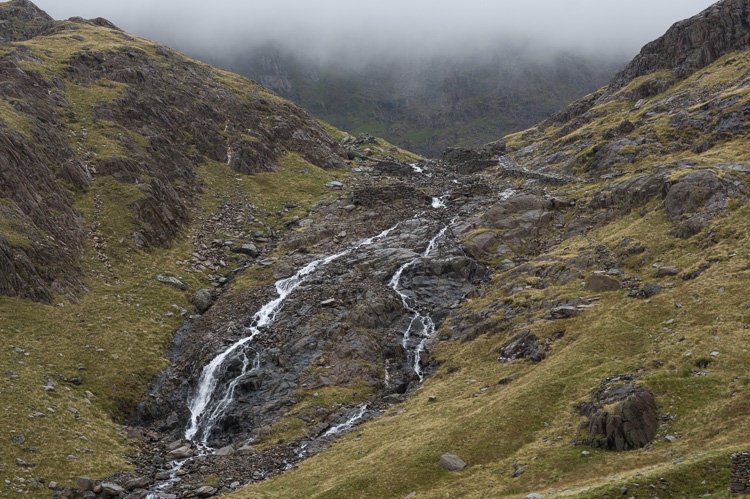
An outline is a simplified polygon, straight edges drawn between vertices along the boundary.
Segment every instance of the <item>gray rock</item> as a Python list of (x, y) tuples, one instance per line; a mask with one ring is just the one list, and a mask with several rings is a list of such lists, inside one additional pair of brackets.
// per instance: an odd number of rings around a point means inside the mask
[(657, 295), (663, 292), (664, 287), (657, 283), (645, 283), (637, 295), (641, 298), (647, 299)]
[(680, 271), (678, 267), (674, 266), (661, 266), (654, 277), (658, 278), (677, 275)]
[(543, 496), (540, 494), (536, 493), (532, 493), (525, 496), (525, 499), (543, 499)]
[(587, 458), (587, 457), (591, 457), (591, 452), (587, 451), (582, 451), (581, 454), (581, 456)]
[(325, 186), (332, 189), (339, 190), (343, 189), (344, 185), (340, 182), (336, 181), (332, 181), (327, 183), (326, 182)]
[(88, 477), (84, 476), (79, 476), (76, 481), (76, 487), (82, 490), (87, 491), (93, 491), (95, 485), (94, 480)]
[(156, 276), (157, 281), (174, 287), (183, 291), (187, 289), (187, 286), (178, 279), (174, 277), (162, 275), (161, 274)]
[(512, 375), (510, 375), (502, 379), (497, 383), (500, 385), (507, 385), (514, 381), (514, 376)]
[(332, 305), (336, 303), (336, 300), (333, 298), (329, 298), (331, 299), (327, 299), (320, 302), (321, 306), (328, 306)]
[(588, 419), (588, 423), (581, 429), (588, 432), (584, 439), (585, 443), (594, 448), (623, 451), (642, 448), (655, 437), (658, 425), (658, 418), (654, 396), (647, 388), (630, 382), (604, 382), (592, 397), (592, 402), (580, 405), (579, 412)]
[(443, 468), (449, 471), (459, 472), (463, 470), (467, 465), (461, 458), (453, 454), (447, 453), (441, 456), (439, 463)]
[(664, 437), (664, 440), (669, 443), (673, 443), (676, 441), (676, 437), (672, 435), (668, 435)]
[(586, 279), (585, 285), (587, 289), (597, 292), (614, 291), (621, 289), (622, 285), (619, 280), (602, 274), (593, 274)]
[(253, 447), (249, 445), (246, 444), (237, 449), (236, 454), (239, 455), (251, 455), (257, 453), (257, 450)]
[(193, 456), (193, 451), (189, 445), (186, 445), (171, 451), (167, 454), (167, 458), (171, 460), (180, 459), (184, 459)]
[(191, 300), (191, 302), (197, 309), (201, 313), (205, 312), (212, 306), (213, 302), (213, 297), (210, 289), (199, 289), (195, 294)]
[(57, 489), (58, 485), (59, 484), (55, 481), (50, 481), (48, 485), (48, 487), (50, 490), (54, 490)]
[(15, 444), (23, 444), (27, 441), (26, 440), (25, 436), (18, 434), (20, 435), (15, 435), (11, 440), (12, 443)]
[(104, 482), (101, 484), (102, 492), (105, 496), (118, 497), (126, 491), (120, 486), (114, 483), (108, 482)]
[(172, 451), (181, 447), (185, 445), (185, 442), (182, 440), (176, 440), (167, 445), (167, 449), (168, 451)]
[(575, 307), (567, 306), (553, 307), (550, 312), (552, 319), (565, 319), (572, 318), (576, 317), (578, 312)]
[(221, 448), (215, 452), (215, 455), (221, 457), (230, 456), (234, 454), (234, 448), (231, 444)]
[(514, 470), (510, 475), (511, 478), (515, 478), (521, 475), (526, 471), (527, 467), (528, 466), (523, 466), (515, 462), (514, 466)]
[(128, 481), (124, 484), (124, 488), (127, 490), (141, 489), (149, 487), (150, 482), (149, 478), (145, 476), (140, 476), (142, 477), (137, 477), (132, 479)]
[(195, 494), (199, 497), (210, 497), (216, 494), (217, 490), (216, 488), (209, 486), (205, 486), (198, 488), (195, 492)]
[(34, 467), (37, 465), (34, 463), (30, 462), (26, 462), (18, 458), (16, 458), (16, 465), (22, 467)]
[(243, 244), (239, 246), (232, 247), (230, 251), (234, 252), (234, 253), (247, 255), (253, 258), (257, 258), (259, 254), (259, 250), (257, 248), (254, 244)]

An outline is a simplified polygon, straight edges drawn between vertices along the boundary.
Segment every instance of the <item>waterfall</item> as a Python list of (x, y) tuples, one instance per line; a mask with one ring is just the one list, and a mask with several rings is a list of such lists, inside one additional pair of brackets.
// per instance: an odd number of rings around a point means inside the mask
[[(241, 381), (260, 369), (260, 360), (256, 354), (252, 362), (248, 359), (246, 346), (261, 332), (260, 328), (271, 325), (283, 307), (284, 300), (308, 278), (318, 267), (326, 265), (362, 247), (388, 236), (401, 222), (373, 237), (361, 241), (349, 249), (336, 254), (315, 260), (304, 267), (291, 277), (278, 281), (275, 285), (278, 297), (262, 306), (251, 319), (249, 327), (244, 330), (245, 336), (213, 359), (202, 371), (195, 394), (187, 403), (191, 414), (185, 433), (185, 438), (189, 440), (207, 441), (215, 424), (222, 418), (234, 399), (235, 390)], [(236, 352), (242, 355), (242, 368), (240, 374), (234, 378), (223, 392), (217, 394), (217, 387), (227, 369), (227, 362)]]
[[(419, 256), (405, 263), (398, 269), (389, 282), (389, 286), (398, 294), (404, 307), (413, 314), (410, 322), (403, 336), (402, 343), (403, 347), (409, 352), (410, 362), (414, 371), (419, 377), (421, 383), (424, 379), (424, 374), (420, 364), (422, 351), (423, 352), (427, 341), (435, 335), (436, 329), (434, 322), (429, 315), (424, 315), (409, 303), (409, 298), (404, 292), (399, 289), (399, 285), (403, 272), (408, 268), (414, 265), (422, 258), (426, 258), (436, 249), (438, 242), (444, 235), (455, 219), (443, 227), (430, 241), (424, 252)], [(418, 335), (422, 338), (415, 347), (410, 347), (410, 340), (414, 335)]]

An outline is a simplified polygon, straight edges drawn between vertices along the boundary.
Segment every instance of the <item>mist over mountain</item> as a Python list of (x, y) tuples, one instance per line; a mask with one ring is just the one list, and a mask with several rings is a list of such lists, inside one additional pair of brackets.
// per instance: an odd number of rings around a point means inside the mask
[(282, 96), (303, 106), (317, 117), (353, 134), (368, 133), (428, 157), (437, 157), (449, 146), (477, 146), (507, 134), (528, 128), (571, 102), (603, 86), (622, 65), (618, 62), (584, 57), (562, 52), (543, 54), (520, 44), (507, 44), (475, 53), (462, 55), (450, 54), (407, 57), (397, 52), (356, 62), (351, 58), (337, 60), (308, 57), (278, 45), (266, 44), (229, 59), (224, 57), (207, 58), (210, 63), (250, 77)]
[(526, 129), (583, 96), (600, 88), (637, 52), (641, 45), (664, 31), (676, 19), (687, 17), (711, 4), (708, 0), (666, 1), (655, 6), (642, 0), (630, 3), (627, 10), (614, 3), (589, 0), (549, 1), (531, 3), (474, 1), (466, 3), (411, 1), (404, 4), (387, 0), (376, 5), (358, 6), (331, 0), (312, 3), (285, 1), (262, 5), (224, 1), (212, 4), (210, 9), (196, 2), (136, 2), (125, 7), (80, 0), (42, 3), (57, 17), (86, 14), (107, 17), (124, 29), (161, 42), (214, 65), (247, 76), (312, 112), (315, 116), (354, 134), (369, 133), (428, 157), (437, 157), (448, 146), (478, 146), (503, 135)]

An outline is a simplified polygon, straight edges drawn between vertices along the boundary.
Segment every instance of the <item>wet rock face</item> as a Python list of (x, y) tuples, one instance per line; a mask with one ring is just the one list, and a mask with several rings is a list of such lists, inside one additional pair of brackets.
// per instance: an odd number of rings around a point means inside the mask
[[(251, 437), (275, 421), (283, 408), (293, 404), (298, 389), (314, 390), (330, 386), (347, 386), (361, 381), (376, 387), (380, 396), (402, 392), (419, 379), (412, 364), (414, 357), (403, 346), (403, 335), (413, 321), (414, 315), (390, 285), (391, 278), (405, 264), (412, 262), (402, 273), (398, 289), (405, 295), (410, 308), (429, 315), (438, 327), (448, 314), (452, 305), (474, 291), (488, 275), (484, 268), (463, 254), (453, 235), (447, 231), (437, 241), (434, 250), (424, 257), (429, 242), (439, 234), (448, 221), (430, 218), (409, 218), (405, 220), (387, 236), (317, 268), (285, 301), (274, 322), (226, 363), (218, 391), (227, 389), (222, 384), (239, 374), (244, 361), (258, 362), (258, 368), (236, 383), (233, 402), (211, 433), (210, 442), (235, 441)], [(170, 354), (173, 366), (158, 376), (151, 393), (138, 409), (137, 422), (146, 423), (164, 419), (175, 409), (179, 417), (178, 431), (184, 428), (189, 415), (185, 402), (193, 395), (203, 367), (232, 343), (247, 335), (245, 328), (259, 307), (277, 296), (272, 289), (247, 291), (255, 300), (245, 310), (227, 306), (222, 298), (193, 325), (178, 333)], [(295, 254), (288, 263), (295, 269), (326, 255)], [(434, 340), (428, 340), (419, 365), (425, 368)], [(420, 331), (415, 331), (406, 348), (412, 348), (425, 338)], [(350, 224), (357, 227), (356, 217)], [(371, 228), (365, 235), (374, 235)]]
[(589, 419), (582, 424), (583, 437), (578, 440), (594, 448), (610, 450), (631, 450), (645, 447), (656, 436), (658, 418), (654, 396), (647, 388), (629, 381), (623, 383), (614, 381), (609, 383), (605, 382), (592, 397), (592, 401), (579, 407), (581, 414)]

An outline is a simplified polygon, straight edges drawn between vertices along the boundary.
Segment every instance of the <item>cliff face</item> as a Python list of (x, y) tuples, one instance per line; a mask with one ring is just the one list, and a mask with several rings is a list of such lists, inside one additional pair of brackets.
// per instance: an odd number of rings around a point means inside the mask
[(277, 159), (291, 152), (322, 168), (342, 167), (343, 150), (314, 118), (300, 108), (282, 100), (252, 82), (221, 73), (160, 46), (128, 36), (105, 20), (55, 22), (30, 2), (21, 0), (0, 5), (0, 32), (5, 42), (0, 48), (3, 131), (0, 140), (2, 172), (0, 187), (2, 221), (0, 294), (49, 301), (55, 291), (72, 299), (83, 288), (80, 272), (85, 230), (74, 200), (92, 186), (112, 181), (133, 188), (134, 197), (125, 207), (135, 226), (128, 236), (138, 248), (166, 247), (188, 220), (188, 208), (203, 185), (196, 168), (209, 162), (222, 162), (241, 175), (275, 171)]
[(663, 69), (669, 69), (676, 80), (681, 80), (713, 62), (723, 55), (732, 52), (750, 48), (750, 3), (746, 0), (721, 0), (692, 18), (675, 23), (663, 36), (644, 46), (640, 53), (619, 73), (615, 76), (610, 86), (613, 91), (622, 88), (635, 78)]

